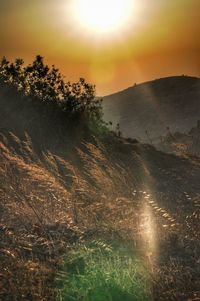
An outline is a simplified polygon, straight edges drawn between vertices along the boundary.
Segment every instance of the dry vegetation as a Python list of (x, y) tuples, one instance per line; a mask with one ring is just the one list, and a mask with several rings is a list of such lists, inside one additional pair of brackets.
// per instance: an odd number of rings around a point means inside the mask
[[(125, 245), (130, 244), (144, 261), (151, 274), (151, 296), (153, 300), (198, 300), (200, 283), (200, 271), (199, 267), (200, 253), (199, 235), (200, 199), (198, 188), (194, 181), (199, 173), (199, 161), (195, 158), (193, 163), (173, 156), (168, 156), (168, 167), (179, 159), (180, 172), (164, 166), (165, 155), (156, 151), (151, 147), (134, 144), (128, 144), (125, 140), (116, 138), (114, 150), (104, 146), (99, 140), (93, 138), (93, 143), (84, 142), (74, 150), (73, 157), (67, 159), (49, 152), (38, 154), (34, 150), (31, 138), (27, 135), (24, 141), (19, 140), (13, 133), (6, 137), (2, 135), (0, 156), (1, 168), (1, 249), (0, 253), (2, 266), (1, 273), (1, 300), (55, 300), (58, 274), (62, 270), (63, 256), (77, 244), (83, 244), (92, 239), (102, 239), (106, 241), (121, 241)], [(187, 180), (189, 188), (189, 178), (193, 186), (187, 194), (179, 184)], [(190, 168), (194, 173), (193, 177), (181, 174), (181, 168)], [(153, 167), (158, 174), (152, 175)], [(157, 191), (160, 184), (163, 191)]]
[(185, 155), (190, 154), (194, 156), (200, 156), (200, 121), (198, 121), (196, 126), (191, 129), (188, 133), (181, 133), (177, 132), (175, 133), (171, 133), (169, 129), (168, 132), (167, 136), (163, 137), (160, 138), (160, 142), (156, 143), (156, 147), (161, 150), (165, 152), (169, 152), (174, 153), (178, 155)]

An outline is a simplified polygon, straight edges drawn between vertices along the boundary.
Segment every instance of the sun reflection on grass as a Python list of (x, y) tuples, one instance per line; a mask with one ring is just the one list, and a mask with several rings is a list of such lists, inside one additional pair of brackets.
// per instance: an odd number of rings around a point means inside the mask
[(140, 234), (142, 239), (142, 243), (144, 250), (145, 256), (146, 256), (151, 267), (153, 270), (153, 264), (156, 260), (157, 256), (157, 246), (156, 231), (155, 218), (153, 214), (152, 210), (148, 203), (149, 198), (148, 194), (144, 192), (144, 199), (143, 204), (141, 210), (140, 230)]

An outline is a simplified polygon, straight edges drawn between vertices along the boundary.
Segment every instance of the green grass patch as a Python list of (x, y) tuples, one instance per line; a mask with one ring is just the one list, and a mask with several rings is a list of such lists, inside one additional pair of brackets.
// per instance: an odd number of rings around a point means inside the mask
[(64, 271), (64, 277), (62, 277), (62, 287), (59, 291), (58, 301), (150, 301), (148, 285), (148, 277), (145, 269), (140, 260), (135, 257), (131, 249), (118, 246), (113, 247), (101, 241), (93, 241), (93, 242), (70, 253), (65, 260)]

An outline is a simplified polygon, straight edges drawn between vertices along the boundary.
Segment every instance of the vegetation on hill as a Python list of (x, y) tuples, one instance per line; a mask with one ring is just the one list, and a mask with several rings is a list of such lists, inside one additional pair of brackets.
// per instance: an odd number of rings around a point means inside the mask
[[(57, 300), (98, 301), (117, 300), (138, 301), (144, 300), (163, 301), (195, 300), (199, 295), (199, 269), (200, 247), (198, 237), (199, 233), (200, 203), (199, 183), (200, 175), (200, 160), (196, 157), (178, 157), (160, 152), (150, 145), (141, 144), (132, 139), (124, 139), (109, 131), (99, 117), (92, 122), (86, 107), (83, 111), (67, 109), (63, 111), (62, 101), (67, 104), (70, 98), (59, 99), (59, 94), (49, 102), (48, 97), (43, 99), (47, 77), (41, 75), (41, 86), (36, 83), (35, 74), (32, 79), (37, 88), (35, 92), (30, 92), (30, 88), (25, 89), (11, 76), (5, 77), (1, 75), (0, 98), (0, 259), (2, 266), (0, 273), (1, 286), (0, 300), (28, 300), (49, 301)], [(11, 65), (4, 61), (0, 72), (5, 69), (8, 75)], [(22, 74), (28, 68), (20, 66)], [(73, 93), (72, 99), (77, 100)]]
[(175, 153), (180, 155), (184, 155), (191, 154), (195, 156), (200, 156), (200, 121), (198, 121), (196, 126), (191, 129), (188, 133), (183, 133), (179, 132), (171, 133), (170, 129), (168, 129), (168, 134), (164, 137), (161, 138), (159, 143), (156, 144), (156, 147), (166, 152), (170, 152)]
[(27, 96), (29, 100), (36, 101), (44, 103), (54, 111), (66, 112), (68, 116), (79, 119), (84, 117), (97, 121), (95, 122), (102, 121), (101, 100), (96, 98), (95, 97), (95, 88), (93, 85), (89, 84), (82, 78), (76, 83), (65, 82), (63, 77), (55, 66), (50, 67), (44, 64), (43, 56), (37, 55), (33, 63), (25, 67), (23, 59), (16, 59), (14, 63), (10, 63), (5, 57), (1, 60), (0, 69), (0, 82), (6, 83), (13, 88), (14, 87), (20, 92), (22, 96)]

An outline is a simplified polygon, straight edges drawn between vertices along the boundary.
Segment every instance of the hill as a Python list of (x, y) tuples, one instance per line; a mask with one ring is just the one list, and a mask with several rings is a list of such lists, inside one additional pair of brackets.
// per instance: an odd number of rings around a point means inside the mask
[(115, 124), (119, 122), (122, 133), (125, 137), (132, 137), (148, 143), (152, 141), (156, 143), (159, 141), (161, 136), (165, 136), (170, 127), (170, 132), (188, 132), (191, 128), (195, 126), (200, 117), (200, 79), (198, 78), (186, 76), (177, 76), (173, 77), (163, 78), (137, 85), (135, 85), (123, 91), (107, 96), (103, 98), (104, 117), (106, 121), (111, 121)]
[[(199, 271), (198, 264), (200, 247), (198, 238), (200, 211), (199, 187), (200, 173), (200, 160), (193, 156), (177, 156), (164, 153), (147, 144), (142, 144), (134, 140), (122, 138), (104, 128), (97, 130), (88, 125), (85, 120), (79, 119), (75, 122), (61, 110), (52, 110), (51, 104), (37, 101), (17, 91), (14, 87), (1, 82), (0, 89), (0, 243), (0, 259), (3, 267), (0, 274), (2, 285), (0, 300), (57, 300), (59, 295), (59, 300), (92, 300), (96, 296), (102, 301), (112, 297), (114, 301), (124, 299), (128, 301), (137, 300), (185, 300), (199, 297)], [(100, 265), (104, 264), (103, 272), (97, 262), (94, 270), (94, 263), (98, 258), (94, 250), (100, 250)], [(130, 275), (134, 276), (134, 287)], [(83, 284), (82, 292), (79, 283)], [(105, 287), (108, 294), (105, 298)]]

